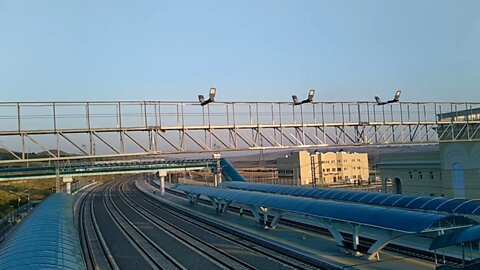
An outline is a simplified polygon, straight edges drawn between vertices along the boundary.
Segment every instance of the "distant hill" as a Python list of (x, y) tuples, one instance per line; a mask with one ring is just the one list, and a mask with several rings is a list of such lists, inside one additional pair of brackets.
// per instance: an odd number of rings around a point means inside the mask
[[(40, 157), (50, 157), (51, 155), (46, 151), (41, 151), (43, 152), (33, 153), (36, 157), (42, 158)], [(75, 154), (73, 154), (60, 150), (60, 155), (63, 156), (75, 156)], [(57, 149), (49, 149), (50, 152), (56, 155), (57, 155)]]
[[(3, 148), (0, 148), (0, 159), (10, 159), (14, 158), (14, 156), (8, 152), (9, 151)], [(18, 155), (21, 153), (15, 152), (14, 153)]]
[[(43, 152), (33, 153), (35, 152), (26, 153), (26, 156), (27, 154), (29, 158), (41, 158), (50, 157), (50, 154), (46, 151), (41, 151)], [(4, 148), (0, 148), (0, 160), (3, 159), (13, 159), (15, 158), (9, 151)], [(61, 156), (75, 156), (75, 154), (67, 153), (69, 152), (60, 151)], [(49, 151), (56, 155), (58, 150), (54, 149), (50, 149)], [(21, 157), (22, 153), (15, 151), (11, 151), (14, 153), (18, 156)]]

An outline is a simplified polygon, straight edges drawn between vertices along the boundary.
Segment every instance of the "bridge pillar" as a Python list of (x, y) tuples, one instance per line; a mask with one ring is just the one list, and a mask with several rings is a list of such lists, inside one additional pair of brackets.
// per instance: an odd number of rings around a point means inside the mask
[(164, 195), (165, 193), (165, 177), (167, 176), (167, 172), (165, 170), (161, 170), (157, 173), (159, 173), (160, 181), (160, 187), (161, 195)]
[(65, 183), (65, 191), (67, 194), (71, 194), (71, 183), (73, 182), (73, 178), (71, 177), (63, 177), (62, 182)]
[(216, 163), (215, 168), (212, 170), (214, 174), (214, 184), (216, 188), (222, 182), (221, 165), (220, 166), (221, 154), (219, 153), (217, 153), (213, 155), (213, 157)]

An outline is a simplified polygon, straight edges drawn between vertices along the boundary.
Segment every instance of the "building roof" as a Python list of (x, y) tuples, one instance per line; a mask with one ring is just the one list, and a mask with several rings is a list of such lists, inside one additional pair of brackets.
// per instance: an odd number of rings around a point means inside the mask
[(82, 270), (86, 268), (73, 218), (73, 196), (63, 193), (57, 193), (51, 195), (36, 207), (36, 209), (0, 244), (0, 269), (63, 269)]
[(438, 213), (431, 213), (357, 204), (352, 203), (318, 200), (257, 192), (188, 185), (179, 185), (174, 188), (183, 192), (207, 196), (234, 202), (271, 208), (281, 211), (303, 214), (311, 216), (372, 227), (409, 233), (417, 233), (449, 227), (452, 223), (456, 226), (472, 224), (476, 222), (461, 216), (454, 216)]
[(225, 182), (221, 185), (228, 188), (262, 192), (320, 199), (360, 203), (381, 206), (404, 208), (415, 210), (435, 211), (455, 214), (472, 215), (480, 215), (480, 199), (466, 199), (408, 195), (381, 193), (328, 188), (321, 188), (301, 187), (285, 185), (266, 184), (243, 182)]
[(480, 240), (480, 226), (473, 226), (468, 228), (459, 230), (436, 237), (432, 242), (429, 248), (431, 250), (442, 248), (459, 244), (461, 243), (477, 241)]

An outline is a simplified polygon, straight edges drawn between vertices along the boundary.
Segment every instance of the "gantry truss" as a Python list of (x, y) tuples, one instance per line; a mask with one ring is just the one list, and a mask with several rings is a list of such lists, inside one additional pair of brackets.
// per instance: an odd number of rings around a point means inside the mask
[(219, 102), (201, 106), (195, 102), (124, 101), (120, 102), (38, 102), (0, 103), (0, 163), (62, 160), (87, 158), (184, 153), (211, 152), (235, 150), (250, 150), (296, 148), (336, 145), (368, 145), (437, 143), (441, 141), (467, 141), (480, 140), (480, 103), (424, 102), (404, 102), (382, 105), (371, 102), (314, 102), (296, 106), (287, 102)]

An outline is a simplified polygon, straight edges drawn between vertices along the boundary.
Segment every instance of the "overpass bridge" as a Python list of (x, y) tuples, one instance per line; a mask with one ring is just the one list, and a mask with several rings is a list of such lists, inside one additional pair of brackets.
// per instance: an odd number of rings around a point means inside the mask
[[(135, 160), (117, 161), (99, 162), (83, 163), (63, 164), (59, 166), (18, 167), (10, 168), (0, 168), (0, 181), (55, 178), (87, 176), (117, 174), (136, 174), (149, 172), (190, 170), (211, 169), (216, 168), (218, 161), (212, 158), (210, 159), (153, 159)], [(226, 161), (217, 160), (224, 164)]]
[(134, 101), (107, 102), (0, 102), (0, 164), (71, 160), (185, 153), (201, 153), (242, 150), (257, 150), (314, 147), (333, 145), (372, 145), (437, 143), (441, 141), (480, 141), (480, 103), (462, 102), (402, 102), (380, 105), (374, 102), (314, 102), (298, 105), (288, 102), (216, 102), (203, 106), (196, 102)]

